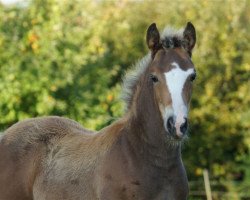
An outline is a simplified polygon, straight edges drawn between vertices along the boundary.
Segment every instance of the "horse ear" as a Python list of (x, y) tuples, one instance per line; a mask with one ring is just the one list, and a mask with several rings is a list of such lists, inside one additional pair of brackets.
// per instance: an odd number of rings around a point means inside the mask
[(191, 22), (188, 22), (183, 33), (183, 45), (186, 50), (190, 55), (191, 57), (192, 51), (193, 47), (194, 48), (196, 41), (196, 33), (195, 28)]
[(155, 23), (153, 23), (148, 27), (147, 31), (146, 40), (148, 48), (154, 53), (159, 49), (160, 45), (160, 35)]

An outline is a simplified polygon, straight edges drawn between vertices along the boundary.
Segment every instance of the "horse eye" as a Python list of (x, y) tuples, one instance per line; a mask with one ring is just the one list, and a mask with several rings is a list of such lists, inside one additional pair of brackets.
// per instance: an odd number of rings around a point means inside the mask
[(192, 82), (196, 79), (196, 73), (192, 73), (194, 74), (191, 74), (190, 79)]
[(150, 74), (150, 79), (155, 83), (159, 81), (157, 77), (158, 76), (156, 76), (152, 74)]

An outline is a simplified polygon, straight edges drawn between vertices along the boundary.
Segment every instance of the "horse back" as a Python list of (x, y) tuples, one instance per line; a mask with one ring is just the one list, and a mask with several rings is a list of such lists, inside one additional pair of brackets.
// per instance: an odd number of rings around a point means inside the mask
[(0, 190), (0, 199), (22, 200), (23, 199), (28, 200), (33, 198), (33, 186), (35, 179), (41, 168), (41, 163), (48, 150), (48, 146), (59, 141), (63, 137), (70, 134), (91, 134), (92, 132), (84, 128), (76, 122), (69, 119), (58, 117), (45, 117), (41, 118), (37, 118), (25, 120), (15, 124), (5, 131), (3, 136), (0, 139)]

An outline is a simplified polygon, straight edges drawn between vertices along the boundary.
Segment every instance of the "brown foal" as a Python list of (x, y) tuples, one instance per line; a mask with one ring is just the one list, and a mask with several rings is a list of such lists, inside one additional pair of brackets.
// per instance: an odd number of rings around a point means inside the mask
[(93, 132), (83, 128), (80, 124), (72, 120), (60, 117), (47, 117), (28, 119), (15, 124), (6, 130), (0, 141), (0, 200), (134, 200), (185, 200), (188, 196), (188, 181), (181, 157), (181, 143), (187, 136), (188, 105), (190, 101), (192, 89), (192, 82), (195, 77), (195, 70), (191, 58), (192, 50), (195, 45), (196, 39), (194, 26), (189, 22), (184, 29), (178, 31), (171, 29), (167, 29), (160, 35), (156, 25), (152, 24), (148, 29), (146, 39), (150, 52), (137, 64), (136, 69), (129, 73), (125, 79), (123, 95), (127, 105), (126, 113), (121, 119), (97, 132)]

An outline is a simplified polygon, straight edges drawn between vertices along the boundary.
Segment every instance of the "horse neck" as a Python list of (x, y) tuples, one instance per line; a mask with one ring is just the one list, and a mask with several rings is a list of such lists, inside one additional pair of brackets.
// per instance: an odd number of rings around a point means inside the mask
[(130, 143), (133, 148), (135, 153), (137, 153), (140, 158), (144, 158), (147, 162), (154, 162), (150, 164), (155, 164), (159, 167), (163, 167), (172, 163), (169, 161), (180, 161), (180, 146), (170, 144), (166, 141), (166, 137), (164, 137), (165, 131), (163, 124), (161, 115), (157, 104), (155, 101), (153, 91), (153, 87), (148, 81), (145, 77), (141, 82), (139, 87), (136, 90), (134, 95), (133, 103), (129, 112), (128, 134), (128, 139)]

